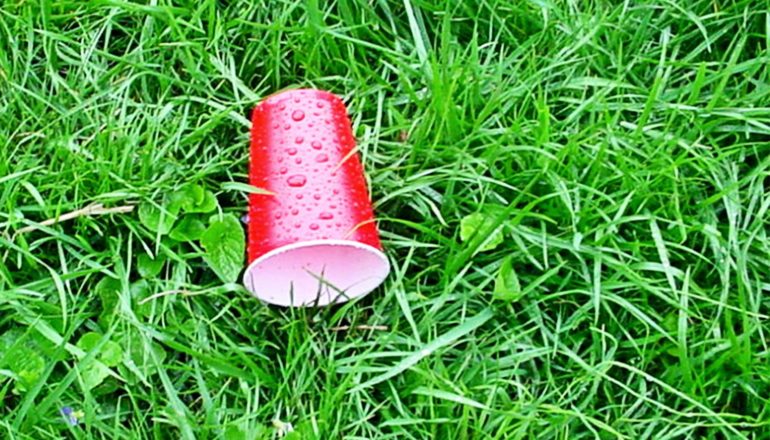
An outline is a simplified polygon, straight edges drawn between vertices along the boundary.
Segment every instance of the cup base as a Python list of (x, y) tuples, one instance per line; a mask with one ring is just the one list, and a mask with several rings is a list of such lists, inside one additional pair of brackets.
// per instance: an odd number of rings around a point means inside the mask
[(243, 277), (244, 286), (260, 300), (275, 305), (312, 307), (344, 302), (367, 294), (379, 286), (387, 276), (390, 270), (390, 265), (384, 253), (375, 247), (355, 241), (347, 240), (312, 240), (283, 246), (275, 249), (255, 259), (247, 268)]

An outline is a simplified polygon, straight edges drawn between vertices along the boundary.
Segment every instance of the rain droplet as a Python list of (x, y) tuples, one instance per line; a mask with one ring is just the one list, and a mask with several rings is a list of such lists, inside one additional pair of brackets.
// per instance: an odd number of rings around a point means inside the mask
[(302, 159), (298, 157), (298, 158), (295, 159), (296, 164), (300, 164), (302, 163)]
[(298, 215), (299, 211), (299, 210), (295, 208), (296, 209), (292, 209), (291, 212), (292, 215)]
[(330, 206), (331, 209), (336, 209), (337, 207), (337, 205), (335, 204), (333, 204), (331, 205)]
[(311, 147), (314, 149), (319, 150), (322, 148), (322, 144), (318, 141), (312, 141), (311, 143)]
[(313, 198), (316, 200), (320, 200), (321, 199), (321, 195), (319, 194), (314, 194)]
[(319, 214), (319, 218), (323, 220), (329, 220), (333, 218), (333, 214), (328, 212), (322, 212)]
[(303, 194), (298, 194), (294, 197), (297, 197), (295, 198), (299, 200), (303, 199), (304, 195), (303, 197)]
[(300, 187), (304, 186), (307, 180), (305, 176), (300, 174), (296, 175), (294, 175), (290, 176), (287, 180), (288, 185), (292, 187)]
[(282, 216), (283, 215), (279, 212), (278, 212), (274, 214), (274, 218), (276, 219), (280, 219)]
[(316, 156), (315, 160), (317, 161), (315, 162), (322, 163), (326, 162), (329, 160), (328, 155), (324, 153), (320, 153), (320, 154)]
[(301, 110), (295, 110), (292, 114), (291, 116), (294, 121), (300, 121), (305, 118), (305, 113)]
[(280, 124), (276, 122), (276, 124), (275, 122), (272, 126), (273, 129), (278, 129), (280, 126)]
[(337, 222), (336, 221), (335, 226), (340, 227), (342, 226), (341, 222)]
[(321, 102), (317, 102), (316, 104), (317, 108), (323, 108), (324, 106), (325, 105)]
[(298, 144), (299, 144), (303, 143), (304, 139), (305, 138), (301, 136), (297, 136), (295, 139), (295, 143)]
[(294, 224), (294, 227), (298, 229), (299, 228), (301, 227), (301, 223), (298, 222)]
[(279, 106), (279, 110), (285, 110), (286, 108), (286, 104), (282, 104)]
[(292, 147), (287, 149), (286, 150), (288, 154), (293, 156), (293, 155), (297, 154), (297, 149)]
[(313, 224), (309, 224), (311, 225), (309, 226), (311, 230), (317, 230), (319, 229), (319, 225), (315, 223), (311, 223)]
[(293, 99), (295, 103), (299, 103), (300, 102), (300, 98), (298, 97), (294, 97), (294, 99)]
[(243, 214), (245, 215), (241, 216), (240, 221), (245, 224), (248, 224), (249, 222), (249, 215), (247, 214)]
[(339, 190), (337, 189), (333, 189), (333, 193), (336, 195), (337, 194), (339, 194)]
[(285, 130), (289, 130), (291, 127), (291, 125), (287, 123), (288, 124), (286, 124), (283, 126)]
[(288, 168), (286, 167), (281, 167), (279, 171), (281, 175), (282, 174), (286, 174), (288, 172)]

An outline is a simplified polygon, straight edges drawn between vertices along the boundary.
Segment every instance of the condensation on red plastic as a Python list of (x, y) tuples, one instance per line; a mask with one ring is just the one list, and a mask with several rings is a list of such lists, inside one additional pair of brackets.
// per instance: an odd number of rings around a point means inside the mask
[(373, 214), (362, 167), (355, 146), (350, 123), (344, 103), (334, 94), (317, 90), (295, 90), (268, 97), (253, 110), (250, 155), (250, 184), (271, 191), (273, 195), (250, 194), (248, 255), (250, 262), (276, 248), (301, 241), (330, 239), (358, 241), (382, 250)]

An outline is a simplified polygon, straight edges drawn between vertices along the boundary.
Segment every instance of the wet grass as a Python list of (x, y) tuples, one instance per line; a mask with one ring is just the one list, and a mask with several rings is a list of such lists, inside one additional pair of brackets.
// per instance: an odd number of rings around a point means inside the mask
[[(93, 438), (273, 438), (290, 422), (297, 438), (628, 438), (763, 438), (770, 429), (768, 337), (770, 234), (770, 15), (761, 1), (611, 2), (402, 1), (201, 2), (178, 5), (160, 2), (5, 2), (0, 9), (0, 339), (0, 434), (10, 439)], [(262, 306), (237, 285), (222, 285), (203, 262), (199, 245), (171, 243), (146, 230), (129, 207), (195, 182), (216, 192), (222, 211), (243, 214), (247, 197), (226, 182), (245, 182), (250, 109), (265, 95), (295, 86), (329, 89), (346, 99), (370, 182), (384, 243), (394, 271), (382, 289), (357, 302), (316, 310), (289, 310)], [(139, 256), (158, 253), (168, 258), (158, 275), (142, 277), (136, 267)], [(478, 212), (485, 220), (471, 240), (460, 240), (460, 220)], [(98, 203), (108, 210), (49, 225), (41, 223)], [(497, 231), (504, 239), (496, 248), (482, 251), (483, 239)], [(81, 342), (90, 332), (100, 336), (94, 347)], [(75, 412), (68, 421), (60, 412), (67, 406)]]

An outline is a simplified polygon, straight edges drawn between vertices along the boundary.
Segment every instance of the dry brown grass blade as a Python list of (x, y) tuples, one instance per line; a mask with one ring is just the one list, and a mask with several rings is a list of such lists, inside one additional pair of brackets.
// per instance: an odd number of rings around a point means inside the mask
[(79, 217), (88, 216), (94, 216), (110, 214), (122, 214), (132, 212), (136, 205), (128, 205), (106, 208), (100, 203), (95, 203), (87, 206), (83, 208), (66, 213), (56, 218), (48, 219), (37, 224), (24, 227), (15, 232), (14, 238), (18, 235), (34, 231), (41, 227), (50, 226), (74, 219)]

